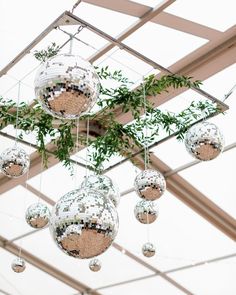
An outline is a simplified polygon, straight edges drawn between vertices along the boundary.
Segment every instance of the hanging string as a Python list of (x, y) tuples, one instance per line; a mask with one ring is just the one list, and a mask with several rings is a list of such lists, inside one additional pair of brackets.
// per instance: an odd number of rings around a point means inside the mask
[[(77, 154), (79, 150), (79, 119), (77, 119), (76, 124), (76, 141), (75, 154)], [(75, 175), (74, 173), (74, 182), (75, 190), (78, 184), (77, 179), (78, 181), (78, 169), (77, 171), (78, 167), (77, 164), (74, 164), (74, 169), (75, 167), (74, 171)]]
[(148, 211), (147, 213), (147, 242), (150, 242), (150, 227), (149, 218)]
[(143, 76), (143, 96), (144, 110), (144, 114), (145, 130), (145, 134), (144, 151), (144, 164), (145, 170), (148, 168), (149, 164), (148, 147), (147, 140), (148, 127), (147, 129), (147, 115), (146, 104), (147, 100), (146, 102), (146, 98), (145, 81)]
[(71, 35), (70, 40), (69, 54), (71, 55), (72, 54), (73, 44), (73, 35)]
[(43, 157), (41, 157), (41, 169), (39, 170), (41, 170), (40, 174), (39, 185), (39, 190), (38, 203), (40, 203), (40, 198), (42, 191), (42, 181), (43, 167)]
[(87, 182), (88, 172), (88, 157), (89, 141), (89, 118), (88, 116), (87, 123), (87, 127), (86, 142), (86, 177), (85, 175), (86, 179), (85, 181)]
[(15, 131), (15, 145), (17, 145), (18, 139), (18, 129), (19, 113), (19, 107), (20, 95), (21, 85), (21, 81), (19, 81), (18, 86), (17, 102), (16, 111), (16, 116)]

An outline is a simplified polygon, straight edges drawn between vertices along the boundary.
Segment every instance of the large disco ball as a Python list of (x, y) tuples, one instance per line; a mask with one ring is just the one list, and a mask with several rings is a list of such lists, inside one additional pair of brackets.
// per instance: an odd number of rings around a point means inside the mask
[(101, 268), (101, 263), (99, 259), (95, 258), (96, 259), (92, 259), (89, 264), (89, 267), (91, 271), (96, 272), (100, 270)]
[(159, 171), (151, 169), (146, 169), (136, 176), (134, 183), (134, 186), (135, 190), (139, 197), (152, 201), (157, 199), (161, 197), (164, 192), (166, 188), (166, 184), (165, 179), (161, 173)]
[(50, 216), (50, 212), (47, 206), (43, 204), (38, 202), (38, 203), (33, 204), (27, 208), (25, 216), (26, 221), (31, 227), (36, 228), (42, 228), (46, 226), (48, 224)]
[(57, 202), (53, 208), (49, 224), (50, 231), (57, 245), (68, 255), (78, 258), (91, 258), (97, 256), (105, 251), (111, 244), (114, 240), (118, 231), (118, 227), (119, 223), (118, 216), (116, 209), (112, 202), (108, 199), (100, 192), (86, 188), (74, 190), (65, 195)]
[(24, 271), (26, 267), (25, 261), (22, 258), (18, 257), (14, 259), (11, 265), (13, 271), (17, 273), (20, 273)]
[(185, 145), (188, 152), (194, 157), (202, 161), (207, 161), (211, 160), (215, 158), (223, 151), (224, 145), (224, 139), (222, 134), (219, 129), (215, 124), (208, 122), (204, 121), (204, 122), (193, 125), (187, 132), (185, 138)]
[(35, 82), (35, 91), (36, 97), (42, 106), (44, 110), (53, 116), (64, 119), (75, 119), (79, 117), (83, 114), (91, 110), (99, 95), (100, 86), (99, 79), (92, 65), (87, 61), (78, 56), (67, 54), (60, 54), (49, 59), (41, 65), (36, 75)]
[(154, 256), (156, 252), (156, 248), (155, 247), (152, 243), (148, 242), (144, 244), (142, 248), (142, 252), (145, 257), (150, 257)]
[(137, 203), (134, 209), (134, 213), (137, 220), (142, 223), (145, 224), (150, 224), (154, 222), (158, 216), (158, 211), (156, 203), (152, 201), (141, 200), (141, 201)]
[(14, 148), (8, 148), (4, 150), (0, 156), (0, 170), (7, 176), (12, 178), (16, 178), (21, 176), (25, 174), (28, 170), (29, 169), (30, 161), (29, 157), (23, 149), (16, 146), (12, 147)]
[(82, 182), (81, 186), (82, 188), (86, 188), (86, 187), (100, 192), (105, 196), (109, 198), (116, 207), (118, 206), (120, 199), (120, 193), (118, 188), (108, 176), (104, 175), (90, 175)]

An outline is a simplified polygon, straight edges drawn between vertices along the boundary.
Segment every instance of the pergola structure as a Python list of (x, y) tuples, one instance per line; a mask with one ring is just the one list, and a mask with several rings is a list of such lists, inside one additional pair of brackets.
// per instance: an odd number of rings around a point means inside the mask
[[(198, 227), (193, 224), (198, 217), (204, 224), (200, 229), (209, 228), (214, 232), (215, 242), (219, 240), (219, 248), (224, 248), (220, 255), (212, 256), (206, 253), (202, 259), (184, 257), (175, 263), (166, 263), (165, 259), (160, 263), (158, 249), (156, 260), (148, 260), (141, 255), (129, 240), (136, 234), (140, 236), (133, 241), (145, 242), (145, 231), (142, 224), (132, 232), (127, 206), (131, 215), (134, 195), (132, 182), (123, 189), (120, 213), (121, 223), (120, 231), (128, 231), (119, 236), (105, 256), (103, 264), (106, 271), (95, 275), (87, 270), (85, 261), (76, 261), (66, 257), (45, 241), (47, 229), (41, 230), (25, 230), (26, 226), (20, 229), (20, 234), (5, 236), (8, 224), (4, 225), (5, 230), (0, 232), (0, 245), (3, 250), (2, 255), (8, 252), (17, 256), (20, 246), (22, 255), (28, 263), (57, 280), (51, 284), (58, 285), (58, 294), (118, 294), (122, 293), (141, 294), (155, 294), (159, 292), (163, 294), (235, 294), (236, 284), (225, 287), (221, 286), (218, 293), (206, 283), (201, 281), (202, 287), (199, 291), (187, 272), (215, 265), (223, 261), (235, 261), (236, 253), (234, 249), (236, 238), (236, 215), (230, 213), (204, 191), (205, 185), (194, 186), (199, 181), (189, 181), (185, 174), (196, 168), (197, 173), (205, 174), (210, 186), (224, 186), (223, 182), (218, 184), (212, 175), (207, 174), (207, 165), (190, 159), (181, 161), (181, 165), (172, 165), (171, 160), (166, 161), (168, 156), (162, 158), (163, 152), (168, 153), (170, 145), (174, 147), (177, 158), (179, 150), (176, 141), (171, 137), (161, 141), (152, 151), (151, 167), (162, 172), (166, 178), (168, 192), (168, 201), (160, 201), (160, 223), (156, 228), (164, 233), (167, 218), (161, 223), (162, 216), (167, 215), (168, 206), (173, 206), (173, 211), (180, 206), (186, 216), (185, 230), (190, 231)], [(236, 60), (236, 25), (232, 26), (222, 31), (182, 17), (169, 11), (181, 1), (165, 0), (152, 7), (127, 0), (112, 1), (106, 0), (84, 0), (71, 12), (67, 11), (62, 14), (0, 71), (0, 81), (6, 76), (45, 40), (56, 41), (50, 39), (53, 32), (68, 37), (64, 40), (66, 45), (72, 33), (71, 28), (82, 25), (84, 29), (104, 40), (96, 51), (84, 56), (92, 63), (120, 62), (121, 67), (128, 67), (127, 58), (134, 59), (134, 64), (140, 63), (141, 67), (133, 70), (140, 73), (139, 83), (148, 72), (155, 70), (157, 77), (167, 72), (182, 74), (204, 81), (232, 67)], [(169, 30), (174, 34), (186, 34), (202, 41), (182, 57), (164, 67), (161, 60), (155, 59), (142, 48), (142, 40), (136, 44), (135, 40), (141, 38), (148, 26), (156, 26), (156, 35), (150, 31), (150, 42), (166, 42), (158, 37), (158, 28)], [(31, 152), (31, 165), (29, 175), (16, 179), (9, 179), (0, 174), (0, 193), (4, 201), (2, 214), (9, 214), (8, 206), (15, 206), (6, 198), (12, 199), (13, 191), (25, 194), (28, 190), (27, 204), (33, 201), (35, 195), (52, 206), (61, 195), (54, 199), (52, 195), (38, 189), (37, 181), (41, 172), (41, 160), (34, 148), (34, 143), (22, 141), (23, 146), (28, 146)], [(129, 27), (115, 36), (106, 32), (96, 19), (89, 21), (89, 17), (83, 18), (83, 13), (86, 9), (93, 14), (103, 8), (102, 12), (116, 15), (116, 19), (110, 21), (117, 21), (121, 15), (137, 18)], [(118, 182), (126, 179), (120, 174), (131, 172), (126, 181), (135, 176), (135, 169), (130, 162), (121, 162), (104, 171)], [(149, 98), (154, 102), (156, 107), (171, 107), (171, 103), (177, 101), (181, 108), (181, 97), (187, 89), (173, 90), (156, 98)], [(31, 294), (34, 287), (21, 287), (21, 283), (13, 278), (5, 277), (6, 286), (0, 288), (0, 294)], [(55, 171), (62, 173), (58, 160), (51, 155), (49, 159), (49, 169), (42, 174), (46, 186), (46, 178), (60, 180)], [(234, 139), (226, 145), (221, 162), (216, 162), (212, 169), (226, 169), (224, 173), (230, 173), (231, 169), (221, 168), (225, 155), (234, 153), (236, 144)], [(229, 107), (220, 99), (202, 90), (193, 89), (192, 93), (217, 102), (223, 112)], [(129, 123), (132, 119), (131, 113), (123, 114), (119, 108), (115, 112), (117, 120), (123, 124)], [(0, 133), (1, 140), (13, 141), (14, 137), (7, 125)], [(203, 239), (199, 228), (194, 234), (199, 244), (210, 242)], [(159, 252), (166, 255), (179, 257), (177, 250), (173, 255), (169, 246), (166, 251), (164, 247)], [(92, 45), (79, 34), (76, 40), (92, 49)], [(169, 231), (166, 235), (176, 235), (173, 220), (167, 227)], [(134, 157), (139, 166), (144, 168), (143, 160), (139, 154)], [(218, 122), (225, 120), (221, 114), (210, 120)], [(154, 239), (156, 227), (150, 227), (153, 239), (159, 241), (159, 237)], [(189, 232), (184, 243), (191, 245), (190, 241), (192, 236)], [(169, 219), (179, 218), (172, 211)], [(71, 289), (60, 289), (60, 284), (68, 286)], [(166, 52), (171, 53), (176, 48), (166, 48)], [(195, 244), (196, 249), (191, 250), (198, 252), (200, 245)], [(48, 143), (48, 150), (53, 150), (53, 145)], [(161, 234), (162, 242), (165, 246), (164, 234)], [(93, 136), (98, 130), (93, 126)], [(190, 215), (197, 216), (190, 222)], [(227, 245), (221, 244), (221, 239), (226, 241)], [(231, 187), (226, 191), (232, 195)], [(218, 248), (217, 243), (209, 246)], [(130, 38), (136, 34), (133, 43)], [(80, 132), (86, 131), (82, 125)], [(18, 221), (13, 218), (12, 225)], [(82, 175), (85, 168), (80, 168)], [(1, 222), (7, 218), (3, 215)], [(77, 165), (81, 161), (76, 158)], [(23, 273), (20, 281), (24, 281)], [(184, 279), (185, 274), (189, 281)], [(25, 197), (21, 196), (19, 202)], [(14, 89), (14, 85), (8, 89)], [(177, 197), (177, 201), (172, 196)]]

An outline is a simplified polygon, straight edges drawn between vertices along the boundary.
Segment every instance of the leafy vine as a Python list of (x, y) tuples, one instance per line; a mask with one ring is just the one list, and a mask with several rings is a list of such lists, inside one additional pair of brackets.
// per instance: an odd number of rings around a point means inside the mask
[[(110, 159), (113, 155), (120, 154), (128, 156), (134, 147), (142, 147), (146, 144), (151, 144), (157, 140), (161, 129), (168, 134), (178, 131), (177, 139), (182, 140), (189, 126), (202, 116), (203, 110), (205, 115), (209, 115), (218, 111), (216, 106), (212, 103), (208, 101), (192, 102), (189, 107), (177, 114), (169, 112), (164, 112), (154, 107), (150, 100), (144, 100), (144, 92), (147, 97), (153, 96), (158, 100), (158, 95), (165, 91), (166, 93), (170, 87), (177, 88), (187, 87), (185, 88), (198, 87), (201, 85), (201, 81), (192, 81), (192, 77), (176, 75), (165, 75), (157, 80), (153, 74), (145, 79), (141, 86), (132, 90), (130, 89), (133, 83), (128, 78), (124, 77), (121, 71), (110, 71), (108, 67), (96, 68), (97, 73), (101, 81), (110, 79), (117, 82), (118, 86), (114, 88), (101, 87), (100, 97), (97, 103), (101, 110), (94, 114), (84, 116), (80, 118), (81, 121), (87, 118), (96, 122), (105, 130), (104, 134), (98, 136), (94, 139), (89, 139), (89, 143), (91, 147), (90, 162), (93, 170), (100, 171), (103, 162)], [(71, 153), (75, 151), (76, 139), (74, 130), (76, 126), (75, 120), (68, 121), (62, 120), (55, 126), (53, 117), (43, 111), (41, 107), (37, 102), (32, 106), (22, 101), (18, 108), (18, 126), (16, 126), (16, 114), (15, 110), (17, 106), (14, 101), (0, 97), (0, 127), (1, 129), (10, 124), (24, 131), (35, 131), (37, 139), (38, 151), (42, 156), (44, 160), (44, 164), (47, 165), (48, 154), (46, 142), (52, 142), (55, 146), (54, 154), (59, 160), (64, 162), (64, 165), (70, 167), (71, 163), (70, 158)], [(45, 61), (50, 57), (58, 53), (59, 47), (54, 43), (45, 50), (35, 52), (35, 58), (41, 61)], [(133, 118), (132, 122), (126, 125), (122, 125), (116, 119), (113, 111), (119, 107), (123, 113), (131, 113)], [(79, 135), (79, 143), (85, 145), (85, 136)], [(149, 132), (148, 136), (145, 135), (144, 128), (148, 128)], [(146, 117), (142, 116), (144, 109), (146, 109)]]

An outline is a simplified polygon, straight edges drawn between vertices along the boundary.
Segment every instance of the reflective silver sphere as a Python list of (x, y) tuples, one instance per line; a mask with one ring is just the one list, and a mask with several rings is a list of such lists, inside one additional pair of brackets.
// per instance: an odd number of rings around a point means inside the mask
[(24, 271), (26, 267), (25, 261), (22, 258), (18, 257), (14, 259), (11, 265), (13, 271), (17, 273), (20, 273)]
[(108, 176), (104, 175), (90, 175), (82, 182), (81, 187), (82, 188), (86, 188), (86, 187), (100, 192), (105, 196), (109, 198), (117, 208), (118, 205), (120, 200), (120, 193), (118, 188)]
[(74, 119), (78, 118), (83, 114), (91, 110), (99, 95), (100, 85), (99, 79), (92, 65), (87, 61), (78, 56), (67, 54), (61, 54), (54, 56), (45, 62), (44, 62), (37, 72), (35, 80), (35, 91), (36, 97), (45, 111), (55, 117), (69, 119)]
[(141, 200), (141, 201), (137, 203), (134, 209), (134, 213), (137, 220), (142, 223), (145, 224), (150, 224), (154, 222), (158, 216), (158, 211), (156, 203), (152, 201)]
[(95, 258), (96, 259), (92, 259), (89, 264), (89, 267), (91, 271), (96, 272), (100, 270), (101, 268), (101, 263), (99, 259)]
[(208, 122), (204, 121), (204, 122), (193, 125), (187, 132), (185, 138), (185, 145), (188, 152), (194, 157), (202, 161), (207, 161), (211, 160), (215, 158), (223, 151), (224, 145), (224, 139), (222, 134), (219, 129), (215, 124)]
[(111, 244), (114, 240), (118, 231), (119, 221), (116, 209), (112, 202), (104, 196), (101, 192), (92, 190), (87, 188), (88, 189), (78, 189), (70, 192), (63, 196), (53, 207), (50, 219), (49, 226), (53, 238), (58, 246), (68, 255), (78, 258), (91, 258), (97, 256), (105, 251)]
[(148, 169), (141, 172), (141, 173), (137, 175), (134, 182), (134, 186), (135, 190), (139, 197), (152, 201), (157, 199), (161, 197), (164, 192), (166, 188), (166, 183), (165, 179), (161, 173), (159, 171), (151, 169)]
[(50, 212), (47, 206), (41, 203), (35, 203), (28, 207), (28, 208), (26, 211), (25, 217), (26, 221), (31, 227), (36, 228), (42, 228), (46, 226), (48, 224), (50, 216)]
[(144, 244), (142, 248), (142, 252), (145, 257), (150, 257), (154, 256), (156, 252), (156, 248), (155, 247), (152, 243), (148, 242)]
[(8, 148), (1, 153), (0, 158), (0, 169), (2, 173), (11, 178), (17, 178), (25, 174), (28, 170), (29, 169), (30, 161), (29, 157), (23, 149), (16, 146), (15, 146), (11, 148)]

